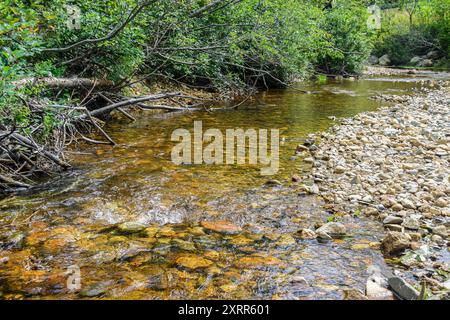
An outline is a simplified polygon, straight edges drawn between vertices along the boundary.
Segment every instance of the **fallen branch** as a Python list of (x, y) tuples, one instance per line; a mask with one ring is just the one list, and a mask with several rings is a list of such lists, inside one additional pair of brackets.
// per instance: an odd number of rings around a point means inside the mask
[(112, 81), (108, 80), (104, 80), (83, 78), (64, 78), (47, 77), (43, 78), (25, 78), (11, 83), (17, 88), (20, 88), (28, 85), (32, 85), (36, 86), (39, 85), (43, 85), (52, 88), (66, 88), (71, 89), (96, 86), (98, 88), (106, 88), (111, 87), (114, 85)]
[[(116, 109), (132, 105), (136, 105), (143, 102), (154, 100), (158, 100), (170, 97), (175, 97), (181, 94), (177, 92), (172, 93), (165, 93), (147, 96), (140, 97), (118, 102), (116, 103), (110, 104), (104, 107), (91, 111), (90, 114), (91, 116), (96, 117), (109, 112)], [(85, 114), (79, 117), (78, 120), (85, 120), (89, 117)]]
[(5, 182), (9, 185), (16, 187), (27, 188), (31, 187), (31, 185), (21, 182), (20, 182), (8, 177), (1, 174), (0, 175), (0, 180), (4, 181)]
[(12, 132), (11, 137), (20, 142), (24, 144), (28, 147), (32, 149), (36, 150), (40, 152), (47, 158), (51, 160), (55, 163), (64, 168), (70, 168), (71, 166), (60, 159), (55, 155), (41, 148), (32, 141), (26, 137), (23, 136), (17, 133), (13, 133)]

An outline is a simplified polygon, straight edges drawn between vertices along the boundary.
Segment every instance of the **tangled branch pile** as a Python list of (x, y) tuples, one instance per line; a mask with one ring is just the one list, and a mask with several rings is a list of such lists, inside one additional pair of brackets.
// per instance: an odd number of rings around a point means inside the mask
[[(0, 2), (0, 153), (0, 190), (28, 186), (37, 176), (51, 172), (53, 167), (66, 168), (63, 150), (75, 137), (94, 143), (114, 143), (101, 126), (106, 114), (114, 110), (133, 120), (133, 116), (123, 108), (132, 105), (145, 109), (184, 110), (189, 98), (177, 93), (164, 93), (151, 97), (126, 97), (135, 83), (154, 83), (160, 81), (168, 81), (190, 87), (219, 92), (224, 98), (255, 93), (256, 88), (284, 87), (293, 79), (305, 78), (317, 72), (351, 74), (359, 71), (371, 49), (370, 40), (372, 35), (367, 28), (367, 11), (363, 0), (350, 0), (327, 1), (321, 0), (194, 0), (190, 1), (160, 0), (123, 0), (117, 1), (81, 0), (8, 0)], [(86, 132), (93, 129), (102, 134), (107, 142), (95, 141), (85, 136)], [(77, 6), (81, 16), (72, 16), (66, 5)], [(72, 19), (77, 19), (81, 28), (70, 28)]]

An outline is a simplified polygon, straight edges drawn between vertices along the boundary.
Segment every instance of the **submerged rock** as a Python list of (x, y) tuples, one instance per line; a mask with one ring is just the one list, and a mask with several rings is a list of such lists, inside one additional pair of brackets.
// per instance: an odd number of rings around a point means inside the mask
[(244, 268), (255, 269), (266, 266), (277, 266), (281, 264), (282, 262), (278, 258), (269, 256), (264, 257), (262, 256), (247, 256), (242, 258), (241, 258), (237, 261), (236, 266), (239, 268)]
[(324, 233), (325, 233), (333, 238), (339, 238), (345, 235), (346, 233), (346, 228), (342, 223), (336, 222), (329, 222), (317, 229), (316, 231), (318, 235)]
[(397, 216), (392, 215), (388, 216), (383, 220), (383, 224), (401, 224), (403, 222), (403, 218)]
[(211, 231), (223, 234), (231, 235), (240, 233), (242, 230), (240, 227), (235, 225), (230, 222), (226, 221), (202, 221), (200, 224), (203, 228), (209, 231)]
[(201, 257), (193, 254), (184, 254), (179, 256), (178, 256), (175, 261), (176, 265), (180, 266), (181, 267), (193, 270), (199, 269), (203, 269), (209, 267), (213, 265), (213, 262), (204, 258)]
[(142, 232), (146, 227), (145, 225), (138, 222), (135, 222), (131, 221), (129, 222), (125, 222), (118, 225), (117, 228), (120, 233), (129, 234)]

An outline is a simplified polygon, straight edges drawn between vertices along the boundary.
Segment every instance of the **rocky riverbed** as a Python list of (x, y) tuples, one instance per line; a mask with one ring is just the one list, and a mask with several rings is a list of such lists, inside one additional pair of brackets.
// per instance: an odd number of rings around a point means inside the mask
[(380, 247), (388, 263), (393, 266), (393, 273), (389, 281), (376, 271), (368, 281), (366, 294), (386, 298), (392, 297), (387, 287), (403, 298), (419, 298), (420, 293), (428, 298), (447, 299), (450, 287), (449, 272), (449, 263), (450, 191), (449, 163), (450, 145), (450, 92), (448, 82), (441, 82), (433, 89), (427, 89), (411, 96), (377, 96), (390, 104), (374, 112), (364, 112), (352, 118), (342, 119), (339, 124), (317, 137), (312, 137), (296, 151), (304, 153), (305, 160), (313, 165), (313, 170), (308, 176), (314, 183), (304, 187), (307, 191), (317, 194), (325, 200), (325, 209), (331, 214), (330, 219), (338, 222), (345, 215), (364, 215), (372, 217), (384, 225), (386, 233)]

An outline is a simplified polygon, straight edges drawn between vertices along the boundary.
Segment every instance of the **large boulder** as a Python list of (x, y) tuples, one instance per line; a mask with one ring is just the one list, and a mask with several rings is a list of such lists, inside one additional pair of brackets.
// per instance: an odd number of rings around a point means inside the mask
[(384, 55), (383, 56), (379, 58), (379, 65), (383, 66), (387, 66), (391, 64), (391, 61), (389, 55), (386, 54)]
[(422, 58), (419, 56), (415, 56), (410, 60), (410, 64), (415, 66), (419, 64), (421, 62)]
[(368, 63), (372, 65), (375, 65), (379, 63), (379, 61), (378, 57), (374, 55), (370, 55), (368, 59)]
[(385, 255), (392, 256), (402, 253), (405, 249), (409, 248), (411, 243), (411, 239), (410, 235), (402, 232), (391, 231), (383, 240), (381, 244), (381, 250)]
[(428, 59), (434, 60), (439, 58), (439, 52), (434, 50), (433, 51), (429, 51), (426, 56), (427, 60)]
[(418, 64), (419, 67), (429, 67), (433, 66), (433, 61), (430, 59), (425, 59), (421, 60)]

